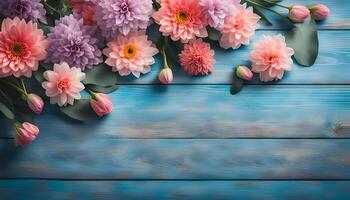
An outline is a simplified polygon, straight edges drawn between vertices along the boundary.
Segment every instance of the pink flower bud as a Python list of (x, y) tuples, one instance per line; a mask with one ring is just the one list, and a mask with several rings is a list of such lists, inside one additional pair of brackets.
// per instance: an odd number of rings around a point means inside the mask
[(24, 147), (29, 144), (35, 139), (39, 132), (39, 131), (38, 127), (28, 122), (24, 122), (23, 124), (16, 122), (15, 127), (15, 140), (14, 140), (16, 145), (21, 145), (19, 146)]
[(164, 84), (168, 84), (172, 83), (173, 79), (173, 74), (171, 69), (169, 68), (165, 68), (163, 69), (162, 69), (158, 76), (159, 80)]
[(249, 80), (248, 81), (252, 79), (253, 78), (253, 74), (249, 68), (245, 66), (238, 66), (237, 70), (236, 71), (236, 75), (240, 78), (245, 80)]
[(42, 112), (44, 107), (44, 103), (43, 99), (39, 96), (35, 94), (29, 94), (27, 97), (27, 103), (29, 107), (34, 113), (38, 115)]
[(288, 15), (289, 19), (290, 19), (294, 22), (301, 23), (305, 21), (310, 15), (310, 12), (308, 8), (304, 6), (300, 5), (294, 5), (290, 10)]
[(90, 104), (92, 108), (98, 116), (102, 117), (103, 116), (108, 114), (113, 111), (112, 110), (113, 105), (108, 95), (101, 93), (96, 93), (94, 97), (90, 102)]
[(322, 4), (318, 4), (310, 7), (311, 13), (312, 18), (316, 20), (322, 20), (329, 16), (330, 12), (329, 8), (326, 6)]

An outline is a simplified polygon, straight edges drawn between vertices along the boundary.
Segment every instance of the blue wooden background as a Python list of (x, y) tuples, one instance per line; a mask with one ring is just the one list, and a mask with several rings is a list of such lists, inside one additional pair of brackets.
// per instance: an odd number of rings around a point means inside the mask
[[(268, 84), (263, 84), (257, 80), (251, 81), (239, 95), (231, 96), (229, 92), (233, 67), (245, 61), (252, 46), (244, 47), (237, 51), (216, 50), (217, 65), (214, 72), (210, 76), (193, 78), (184, 74), (179, 67), (173, 66), (175, 77), (174, 84), (169, 86), (160, 85), (157, 80), (157, 73), (160, 67), (160, 62), (154, 66), (152, 72), (136, 80), (132, 78), (120, 78), (121, 89), (111, 95), (114, 105), (114, 112), (104, 119), (91, 123), (75, 123), (61, 116), (53, 106), (47, 107), (43, 115), (35, 119), (42, 131), (35, 142), (24, 149), (14, 147), (11, 129), (5, 120), (0, 120), (0, 199), (26, 200), (31, 199), (296, 199), (350, 199), (350, 4), (349, 0), (285, 0), (286, 4), (299, 3), (310, 4), (321, 2), (330, 7), (332, 14), (327, 20), (319, 24), (320, 54), (314, 67), (307, 68), (296, 65), (281, 81)], [(288, 28), (277, 21), (274, 27), (263, 26), (255, 35), (253, 42), (258, 40), (264, 34), (276, 34), (284, 31)]]

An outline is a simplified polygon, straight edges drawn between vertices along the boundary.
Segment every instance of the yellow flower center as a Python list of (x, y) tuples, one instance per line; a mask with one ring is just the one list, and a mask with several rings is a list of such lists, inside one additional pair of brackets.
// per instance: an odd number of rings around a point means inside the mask
[(137, 46), (133, 44), (128, 44), (130, 45), (126, 45), (124, 49), (124, 54), (125, 58), (130, 59), (135, 58), (137, 54), (138, 48), (137, 50)]
[(187, 22), (189, 18), (188, 14), (182, 11), (178, 12), (175, 16), (176, 22), (179, 24), (183, 24)]
[(25, 50), (25, 46), (22, 43), (16, 42), (13, 44), (12, 45), (10, 49), (12, 54), (16, 56), (20, 56), (24, 54)]

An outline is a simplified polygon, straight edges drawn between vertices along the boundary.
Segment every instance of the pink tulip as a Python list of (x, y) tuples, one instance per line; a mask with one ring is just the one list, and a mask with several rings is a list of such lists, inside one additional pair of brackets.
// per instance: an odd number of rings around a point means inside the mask
[(158, 76), (159, 80), (164, 84), (168, 84), (172, 83), (173, 79), (173, 74), (171, 69), (169, 68), (165, 68), (163, 69), (162, 69)]
[(101, 93), (96, 93), (90, 102), (90, 104), (92, 108), (95, 112), (97, 115), (101, 117), (110, 113), (111, 111), (112, 113), (112, 108), (113, 106), (111, 101), (108, 95)]
[(24, 122), (23, 124), (16, 122), (15, 125), (15, 144), (20, 146), (23, 147), (24, 147), (29, 144), (35, 139), (39, 132), (39, 131), (38, 127), (28, 122)]
[(44, 106), (44, 102), (42, 98), (41, 97), (37, 95), (32, 93), (27, 96), (27, 103), (29, 107), (35, 114), (40, 115), (43, 110)]
[(289, 12), (288, 16), (293, 22), (302, 23), (310, 16), (310, 12), (308, 8), (302, 5), (296, 5), (292, 6)]
[(330, 12), (330, 9), (326, 6), (322, 4), (318, 4), (310, 7), (311, 13), (312, 18), (316, 20), (322, 20), (329, 16)]
[(240, 78), (245, 80), (249, 80), (248, 81), (252, 79), (253, 78), (253, 74), (249, 68), (245, 66), (238, 66), (237, 70), (236, 71), (236, 75)]

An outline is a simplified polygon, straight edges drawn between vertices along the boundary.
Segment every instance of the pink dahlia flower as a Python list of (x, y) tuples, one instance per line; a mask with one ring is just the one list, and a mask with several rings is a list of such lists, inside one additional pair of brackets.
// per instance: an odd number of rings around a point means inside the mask
[(285, 38), (281, 34), (273, 36), (263, 36), (259, 42), (255, 43), (253, 51), (250, 53), (249, 58), (252, 63), (252, 71), (257, 72), (255, 73), (260, 73), (260, 79), (264, 82), (281, 79), (284, 75), (284, 71), (291, 71), (293, 62), (291, 57), (294, 53), (293, 49), (286, 46)]
[(209, 44), (204, 42), (200, 39), (198, 39), (186, 44), (185, 43), (184, 49), (180, 54), (179, 56), (181, 64), (182, 68), (183, 66), (184, 71), (190, 75), (208, 75), (212, 70), (215, 63), (214, 56), (214, 51), (210, 49), (210, 45)]
[(169, 36), (175, 41), (180, 40), (185, 43), (192, 39), (196, 37), (207, 37), (208, 35), (206, 28), (208, 24), (205, 11), (203, 7), (199, 5), (199, 0), (161, 0), (161, 8), (157, 12), (153, 13), (153, 17), (156, 22), (160, 25), (160, 30), (164, 36)]
[(30, 77), (32, 76), (32, 71), (36, 71), (38, 69), (39, 61), (44, 60), (47, 55), (46, 48), (48, 43), (46, 39), (42, 30), (37, 28), (37, 24), (36, 24), (31, 21), (27, 22), (16, 17), (12, 19), (7, 18), (3, 20), (1, 28), (0, 37), (0, 77), (7, 77), (13, 75), (17, 77), (23, 76)]
[(150, 71), (151, 67), (150, 66), (155, 63), (153, 56), (157, 54), (158, 52), (157, 48), (153, 45), (151, 41), (147, 39), (147, 36), (144, 31), (139, 31), (137, 32), (131, 32), (125, 36), (121, 34), (117, 35), (116, 39), (108, 43), (107, 44), (107, 48), (104, 49), (103, 52), (108, 58), (106, 59), (105, 63), (112, 67), (112, 71), (118, 71), (121, 76), (126, 76), (131, 73), (138, 78), (142, 72), (144, 74)]
[(38, 127), (28, 122), (24, 122), (23, 124), (16, 122), (15, 125), (15, 141), (14, 139), (15, 145), (19, 145), (22, 147), (24, 147), (29, 144), (35, 139), (39, 132), (39, 131)]
[(260, 18), (259, 16), (253, 13), (252, 7), (246, 8), (245, 5), (238, 5), (238, 14), (234, 16), (230, 17), (226, 19), (223, 27), (221, 30), (222, 36), (219, 41), (221, 47), (226, 49), (231, 48), (236, 49), (243, 45), (248, 45), (250, 38), (254, 35), (255, 31), (259, 26), (258, 22)]
[(54, 65), (53, 71), (48, 71), (44, 72), (44, 78), (48, 81), (42, 82), (42, 87), (46, 90), (46, 94), (50, 99), (50, 104), (56, 104), (56, 103), (60, 106), (64, 106), (68, 104), (73, 105), (75, 99), (80, 99), (81, 97), (80, 93), (85, 87), (81, 82), (85, 77), (85, 73), (81, 72), (81, 69), (74, 67), (70, 68), (68, 64), (63, 62), (63, 63)]

